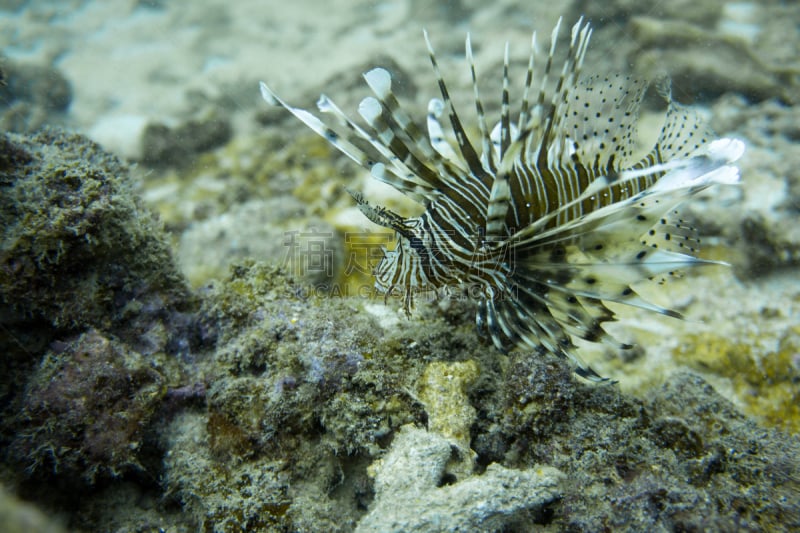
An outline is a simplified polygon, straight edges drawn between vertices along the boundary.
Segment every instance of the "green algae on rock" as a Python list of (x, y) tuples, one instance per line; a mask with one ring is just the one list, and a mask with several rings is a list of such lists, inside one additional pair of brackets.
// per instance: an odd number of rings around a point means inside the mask
[(45, 501), (60, 489), (64, 498), (78, 498), (99, 485), (122, 476), (152, 474), (160, 449), (147, 439), (169, 388), (181, 379), (180, 357), (188, 356), (198, 343), (192, 313), (195, 303), (184, 279), (176, 267), (167, 239), (155, 217), (142, 205), (126, 167), (87, 138), (50, 129), (31, 136), (0, 134), (0, 224), (0, 327), (2, 412), (4, 458), (26, 488)]
[(30, 379), (25, 390), (17, 435), (10, 447), (11, 456), (29, 472), (47, 479), (52, 471), (62, 477), (75, 477), (93, 485), (97, 479), (119, 477), (127, 472), (143, 470), (139, 457), (142, 452), (147, 453), (144, 440), (145, 433), (166, 392), (165, 380), (148, 359), (115, 341), (105, 337), (96, 330), (91, 330), (50, 351)]
[[(561, 498), (548, 522), (561, 530), (593, 531), (602, 529), (640, 531), (661, 529), (700, 530), (792, 530), (800, 525), (800, 504), (797, 500), (799, 440), (778, 430), (761, 428), (744, 416), (700, 377), (688, 372), (677, 372), (668, 377), (664, 384), (651, 390), (646, 401), (624, 396), (610, 387), (591, 388), (555, 377), (570, 372), (561, 361), (550, 362), (563, 368), (558, 372), (540, 367), (549, 363), (513, 355), (517, 361), (496, 378), (496, 390), (483, 390), (477, 422), (473, 430), (473, 448), (478, 454), (479, 462), (497, 462), (516, 468), (533, 464), (547, 464), (562, 471), (566, 477), (560, 489)], [(535, 403), (542, 417), (531, 416), (531, 410), (515, 407), (528, 391), (530, 380), (518, 376), (537, 376), (538, 390), (525, 403)], [(559, 413), (552, 418), (545, 413)]]
[(800, 327), (794, 326), (784, 332), (776, 342), (755, 338), (731, 338), (712, 333), (687, 336), (674, 352), (675, 360), (715, 379), (725, 379), (731, 384), (735, 400), (746, 413), (771, 426), (778, 427), (795, 434), (800, 433), (800, 388), (797, 384), (800, 379)]
[(214, 356), (217, 376), (209, 385), (209, 411), (215, 415), (210, 429), (231, 433), (235, 427), (249, 443), (248, 455), (273, 450), (287, 455), (301, 438), (310, 438), (324, 427), (323, 444), (335, 453), (354, 454), (377, 450), (378, 441), (390, 428), (389, 419), (409, 421), (419, 419), (419, 409), (410, 405), (410, 398), (404, 389), (410, 385), (407, 378), (394, 372), (403, 367), (416, 376), (420, 371), (421, 362), (403, 359), (403, 354), (387, 352), (374, 319), (361, 309), (361, 300), (319, 297), (275, 266), (251, 263), (234, 267), (227, 281), (215, 285), (205, 303), (202, 313), (204, 322), (219, 329), (218, 347)]
[(454, 449), (447, 466), (447, 473), (455, 479), (460, 479), (473, 473), (475, 454), (470, 448), (470, 428), (474, 422), (477, 411), (470, 403), (467, 394), (468, 387), (473, 386), (479, 374), (479, 367), (473, 359), (461, 362), (432, 362), (425, 369), (419, 381), (417, 393), (419, 400), (423, 403), (428, 417), (427, 426), (430, 431), (448, 439)]
[[(411, 521), (415, 508), (408, 496), (402, 509), (388, 505), (399, 486), (392, 482), (380, 489), (374, 476), (390, 453), (422, 451), (403, 443), (401, 426), (412, 424), (427, 443), (441, 441), (440, 469), (429, 493), (437, 498), (448, 493), (437, 488), (459, 487), (468, 493), (486, 475), (501, 467), (511, 472), (533, 472), (537, 465), (548, 465), (564, 473), (555, 502), (519, 507), (508, 523), (521, 530), (544, 525), (558, 529), (650, 529), (659, 527), (725, 529), (736, 523), (752, 528), (758, 522), (780, 528), (797, 524), (800, 510), (788, 495), (797, 489), (797, 467), (790, 461), (800, 450), (796, 440), (776, 431), (757, 427), (697, 376), (676, 373), (644, 401), (625, 396), (612, 387), (592, 387), (575, 381), (567, 364), (553, 357), (531, 357), (529, 353), (494, 354), (473, 341), (465, 302), (447, 300), (420, 306), (419, 313), (396, 328), (361, 299), (320, 297), (276, 267), (252, 263), (234, 267), (229, 278), (210, 289), (204, 308), (204, 322), (219, 326), (208, 394), (208, 411), (187, 415), (171, 424), (165, 473), (169, 489), (204, 527), (226, 531), (259, 523), (292, 530), (352, 531), (357, 525), (389, 524), (400, 514)], [(448, 470), (455, 441), (430, 430), (446, 426), (446, 411), (429, 398), (454, 371), (465, 375), (452, 389), (465, 416), (456, 426), (475, 455), (476, 470), (455, 478)], [(776, 464), (770, 470), (758, 470), (766, 461)], [(753, 448), (757, 455), (740, 452)]]
[(32, 137), (3, 134), (3, 144), (18, 154), (12, 161), (6, 158), (0, 172), (0, 224), (4, 229), (0, 246), (0, 303), (14, 315), (22, 317), (42, 317), (57, 328), (112, 327), (134, 312), (130, 305), (142, 305), (141, 295), (159, 299), (160, 306), (167, 307), (183, 304), (188, 300), (188, 292), (183, 279), (176, 267), (167, 241), (159, 224), (136, 196), (127, 170), (118, 160), (84, 137), (46, 129)]

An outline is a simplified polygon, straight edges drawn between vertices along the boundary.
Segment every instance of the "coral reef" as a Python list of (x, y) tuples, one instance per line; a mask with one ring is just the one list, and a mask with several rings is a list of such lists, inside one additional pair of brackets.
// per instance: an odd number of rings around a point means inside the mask
[(559, 362), (513, 354), (509, 371), (498, 377), (496, 391), (483, 391), (477, 425), (473, 432), (473, 446), (481, 463), (499, 462), (511, 468), (543, 463), (559, 469), (566, 475), (558, 505), (554, 507), (550, 523), (563, 530), (732, 530), (790, 530), (800, 524), (800, 505), (793, 495), (798, 488), (796, 457), (800, 450), (800, 440), (778, 431), (762, 429), (741, 414), (700, 377), (688, 372), (676, 372), (660, 387), (650, 391), (646, 402), (625, 396), (610, 387), (586, 387), (562, 378), (569, 371)]
[(29, 138), (5, 134), (2, 142), (12, 157), (3, 157), (4, 166), (0, 170), (0, 224), (4, 229), (0, 251), (0, 299), (6, 316), (40, 318), (59, 328), (86, 328), (112, 329), (124, 321), (127, 329), (131, 318), (146, 313), (148, 307), (174, 308), (188, 300), (189, 294), (172, 258), (169, 245), (159, 225), (133, 193), (133, 186), (126, 169), (118, 160), (84, 137), (46, 130)]
[(472, 386), (479, 375), (479, 369), (474, 360), (450, 363), (438, 362), (431, 363), (425, 368), (418, 385), (418, 398), (423, 404), (428, 417), (427, 426), (430, 431), (448, 439), (455, 449), (447, 466), (447, 474), (455, 479), (460, 479), (472, 473), (474, 466), (474, 453), (470, 449), (470, 429), (475, 420), (476, 410), (470, 403), (467, 394), (468, 388)]
[[(265, 531), (285, 529), (286, 515), (292, 501), (287, 477), (282, 471), (285, 467), (281, 461), (268, 461), (244, 462), (231, 459), (231, 455), (237, 451), (231, 448), (231, 442), (225, 443), (226, 449), (214, 448), (210, 446), (214, 441), (210, 434), (209, 421), (204, 414), (185, 413), (178, 416), (164, 435), (168, 451), (165, 456), (166, 490), (170, 497), (179, 499), (196, 524), (194, 531)], [(227, 438), (232, 440), (236, 437), (226, 433)]]
[[(521, 530), (542, 524), (559, 529), (731, 528), (789, 528), (800, 520), (800, 510), (791, 495), (797, 488), (796, 458), (800, 448), (796, 438), (754, 425), (696, 375), (680, 372), (642, 401), (622, 394), (612, 386), (593, 387), (577, 382), (565, 362), (520, 351), (504, 356), (472, 341), (468, 305), (454, 300), (420, 305), (420, 316), (404, 321), (402, 329), (361, 300), (312, 296), (283, 271), (255, 263), (235, 268), (228, 280), (212, 289), (204, 309), (205, 322), (219, 325), (213, 377), (208, 385), (208, 410), (173, 423), (165, 473), (171, 491), (206, 529), (227, 531), (255, 524), (267, 529), (348, 531), (361, 519), (361, 527), (398, 520), (396, 502), (397, 485), (370, 479), (393, 452), (412, 454), (400, 438), (404, 431), (415, 433), (436, 469), (418, 466), (417, 476), (437, 478), (421, 482), (433, 492), (455, 486), (469, 493), (482, 477), (469, 469), (474, 454), (477, 472), (534, 472), (537, 465), (548, 465), (566, 474), (556, 502), (543, 506), (521, 504), (507, 523)], [(229, 486), (232, 479), (249, 480), (234, 492)], [(422, 516), (410, 502), (401, 511)], [(429, 430), (399, 428), (409, 423)], [(429, 493), (437, 500), (446, 491)]]
[[(281, 270), (263, 263), (235, 266), (228, 279), (215, 285), (206, 297), (202, 314), (204, 323), (218, 331), (217, 348), (211, 362), (206, 410), (198, 416), (180, 418), (171, 426), (165, 475), (170, 491), (185, 504), (198, 523), (211, 530), (228, 531), (261, 523), (263, 528), (334, 531), (351, 529), (369, 492), (364, 458), (380, 454), (380, 444), (395, 424), (419, 420), (423, 414), (403, 390), (411, 385), (410, 378), (385, 371), (388, 364), (402, 365), (401, 355), (384, 357), (376, 323), (355, 302), (317, 297)], [(253, 480), (253, 489), (232, 490), (230, 479)], [(403, 366), (414, 369), (413, 360)], [(186, 431), (202, 437), (186, 437)]]
[(182, 378), (181, 361), (203, 342), (192, 314), (195, 302), (173, 259), (168, 241), (160, 226), (135, 194), (133, 181), (119, 161), (83, 136), (47, 130), (31, 136), (0, 134), (0, 219), (4, 231), (0, 243), (0, 333), (3, 410), (1, 430), (4, 462), (14, 472), (23, 494), (48, 493), (38, 485), (49, 480), (65, 498), (77, 497), (99, 483), (129, 475), (145, 475), (159, 460), (159, 448), (150, 446), (151, 422), (160, 414), (170, 386), (179, 384)]
[[(168, 241), (135, 194), (125, 168), (84, 138), (46, 131), (35, 138), (1, 135), (5, 476), (19, 493), (49, 508), (71, 508), (70, 526), (105, 530), (118, 525), (212, 531), (350, 531), (372, 525), (427, 523), (427, 519), (454, 526), (529, 529), (796, 528), (800, 515), (792, 495), (797, 489), (797, 439), (750, 423), (695, 374), (678, 374), (647, 390), (645, 401), (626, 395), (613, 387), (587, 387), (560, 361), (520, 351), (503, 356), (475, 339), (472, 304), (455, 296), (420, 302), (413, 319), (401, 318), (394, 301), (332, 296), (306, 271), (280, 269), (286, 246), (258, 249), (272, 263), (235, 263), (235, 258), (218, 265), (196, 250), (209, 251), (216, 238), (228, 246), (226, 255), (234, 256), (236, 225), (307, 224), (315, 214), (345, 205), (331, 174), (338, 167), (313, 139), (298, 139), (298, 153), (311, 147), (309, 160), (267, 142), (267, 155), (251, 158), (222, 151), (206, 174), (224, 184), (223, 174), (235, 174), (230, 188), (210, 184), (189, 212), (165, 210), (173, 228), (188, 228), (190, 222), (209, 222), (181, 244), (187, 264), (208, 263), (207, 270), (192, 276), (195, 286), (206, 286), (192, 297), (170, 254)], [(796, 428), (796, 333), (771, 329), (731, 338), (683, 335), (671, 353), (679, 363), (734, 383), (735, 392), (757, 400), (737, 403), (744, 410), (785, 429)], [(97, 511), (103, 503), (134, 493), (137, 501), (161, 502), (122, 518)], [(415, 482), (428, 499), (442, 505), (420, 509), (401, 483)], [(395, 458), (428, 449), (421, 462), (400, 462), (410, 477), (400, 479)], [(61, 491), (66, 487), (75, 498), (61, 501), (41, 483), (53, 479)], [(329, 225), (334, 258), (351, 252)], [(462, 496), (475, 514), (447, 512)], [(726, 243), (737, 241), (737, 227), (717, 227)], [(513, 488), (560, 479), (545, 491)], [(747, 349), (768, 344), (766, 337), (783, 339), (773, 351)], [(257, 223), (246, 214), (265, 208), (270, 218)], [(620, 361), (613, 374), (624, 375), (636, 361)], [(254, 147), (234, 143), (226, 149), (254, 154)], [(231, 210), (240, 214), (230, 226), (218, 222)], [(774, 318), (791, 316), (792, 310), (762, 310)], [(208, 284), (234, 261), (227, 278)], [(189, 187), (196, 174), (187, 173), (180, 186)]]
[(85, 480), (90, 485), (99, 477), (118, 477), (128, 471), (143, 469), (138, 455), (144, 451), (145, 432), (166, 391), (165, 379), (143, 356), (91, 329), (75, 339), (63, 342), (46, 354), (40, 366), (30, 378), (23, 396), (20, 417), (22, 421), (10, 446), (10, 458), (25, 467), (27, 471), (46, 478), (51, 474)]
[[(12, 1), (0, 24), (4, 50), (38, 57), (40, 68), (12, 59), (0, 60), (0, 125), (23, 132), (65, 119), (90, 131), (103, 118), (130, 148), (153, 113), (165, 124), (151, 127), (146, 163), (130, 169), (83, 136), (48, 130), (27, 136), (0, 132), (0, 526), (10, 531), (345, 531), (412, 527), (568, 531), (793, 531), (800, 530), (799, 341), (797, 279), (800, 197), (796, 4), (675, 1), (652, 9), (632, 0), (562, 5), (463, 0), (445, 9), (414, 1), (407, 10), (382, 5), (374, 36), (365, 34), (363, 5), (352, 4), (316, 23), (304, 9), (294, 14), (314, 31), (278, 33), (265, 67), (263, 42), (220, 41), (204, 21), (214, 18), (229, 36), (239, 14), (140, 1), (127, 18), (157, 32), (189, 22), (173, 43), (198, 44), (198, 27), (208, 41), (181, 68), (228, 79), (223, 85), (189, 83), (168, 52), (159, 64), (130, 69), (144, 83), (120, 89), (119, 79), (85, 85), (111, 38), (123, 52), (132, 44), (97, 21), (103, 3), (73, 1), (83, 29), (97, 23), (96, 41), (75, 40), (53, 6)], [(320, 92), (343, 94), (342, 107), (352, 111), (366, 94), (357, 76), (377, 64), (390, 68), (404, 99), (424, 110), (429, 95), (416, 90), (417, 69), (429, 71), (417, 21), (424, 16), (452, 85), (454, 101), (470, 100), (472, 88), (462, 69), (463, 33), (452, 29), (454, 19), (468, 21), (487, 48), (475, 48), (476, 64), (487, 76), (486, 109), (496, 109), (503, 62), (490, 44), (510, 40), (512, 65), (526, 53), (531, 27), (545, 27), (562, 13), (568, 21), (587, 14), (597, 29), (585, 73), (670, 70), (676, 99), (706, 103), (715, 131), (747, 140), (742, 186), (704, 199), (685, 215), (705, 234), (703, 257), (731, 262), (734, 268), (713, 267), (696, 279), (670, 284), (664, 304), (684, 312), (689, 320), (652, 322), (640, 313), (621, 317), (639, 347), (623, 360), (615, 350), (583, 355), (620, 385), (588, 387), (562, 361), (528, 352), (499, 353), (474, 334), (474, 306), (459, 293), (419, 301), (413, 318), (404, 318), (395, 299), (373, 298), (369, 260), (347, 276), (347, 260), (363, 250), (342, 235), (368, 226), (343, 188), (375, 183), (332, 154), (325, 142), (269, 107), (253, 111), (255, 75), (281, 75), (295, 102), (312, 102)], [(333, 257), (333, 278), (287, 264), (286, 233), (313, 229), (325, 234), (319, 245)], [(236, 42), (248, 73), (229, 76), (233, 60), (217, 53)], [(368, 193), (399, 212), (409, 207), (383, 188)], [(206, 100), (184, 113), (165, 95)], [(402, 65), (380, 51), (408, 45)], [(311, 42), (329, 40), (331, 28), (338, 39), (324, 54)], [(82, 66), (73, 46), (78, 42), (90, 52)], [(271, 12), (271, 24), (288, 22)]]
[[(77, 477), (88, 486), (72, 520), (102, 530), (113, 518), (91, 510), (122, 487), (115, 480), (129, 483), (186, 511), (179, 518), (166, 506), (132, 515), (130, 524), (177, 524), (206, 531), (349, 531), (377, 524), (396, 527), (434, 520), (459, 527), (585, 529), (707, 528), (790, 529), (800, 523), (800, 512), (792, 495), (797, 489), (797, 439), (751, 423), (694, 374), (676, 374), (642, 401), (622, 394), (612, 386), (594, 387), (576, 381), (565, 362), (528, 352), (498, 353), (475, 339), (472, 303), (457, 297), (428, 301), (421, 297), (413, 319), (399, 318), (399, 302), (371, 303), (363, 298), (331, 297), (274, 265), (248, 262), (233, 266), (227, 279), (203, 289), (198, 315), (174, 309), (189, 304), (175, 297), (173, 308), (141, 305), (120, 316), (110, 307), (108, 321), (79, 320), (72, 335), (40, 347), (45, 363), (22, 374), (23, 391), (9, 394), (18, 411), (5, 462), (25, 467), (38, 460), (37, 476), (25, 483), (24, 494), (35, 494), (37, 483), (59, 460), (58, 480), (74, 488)], [(3, 168), (30, 165), (35, 152), (9, 139)], [(419, 509), (412, 494), (402, 492), (409, 482), (442, 506)], [(481, 502), (489, 489), (492, 505), (466, 505), (473, 513), (450, 513), (455, 501)], [(71, 297), (58, 292), (50, 308), (67, 307)], [(186, 294), (182, 283), (164, 284), (168, 295)], [(151, 488), (137, 480), (151, 475), (164, 483)], [(52, 454), (49, 438), (70, 445)], [(54, 325), (43, 306), (38, 323)], [(124, 258), (126, 238), (115, 256)], [(164, 276), (162, 264), (150, 276)]]

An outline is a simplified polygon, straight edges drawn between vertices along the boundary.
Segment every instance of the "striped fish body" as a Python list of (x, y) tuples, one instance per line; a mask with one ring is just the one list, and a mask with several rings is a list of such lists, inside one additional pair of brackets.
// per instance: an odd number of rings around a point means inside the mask
[[(667, 82), (657, 86), (669, 105), (657, 144), (643, 157), (634, 156), (636, 115), (648, 84), (625, 77), (580, 77), (591, 32), (589, 25), (580, 20), (572, 27), (566, 60), (556, 73), (552, 67), (561, 20), (553, 30), (543, 68), (538, 68), (535, 32), (519, 110), (512, 122), (509, 92), (509, 53), (506, 45), (499, 123), (488, 129), (468, 36), (465, 53), (472, 77), (480, 143), (478, 148), (469, 140), (441, 74), (429, 39), (425, 36), (441, 96), (428, 103), (427, 136), (401, 106), (392, 91), (390, 73), (378, 67), (363, 75), (375, 96), (363, 99), (358, 110), (366, 126), (354, 121), (323, 94), (318, 102), (319, 110), (334, 117), (333, 126), (304, 110), (289, 106), (261, 82), (262, 98), (285, 108), (379, 180), (390, 185), (425, 207), (423, 214), (412, 219), (368, 203), (359, 192), (350, 192), (368, 219), (397, 233), (398, 243), (375, 268), (376, 287), (384, 293), (401, 292), (407, 314), (418, 291), (466, 285), (479, 301), (476, 319), (479, 330), (488, 334), (498, 349), (525, 347), (571, 359), (578, 374), (594, 381), (604, 380), (577, 357), (574, 338), (605, 342), (624, 349), (602, 327), (615, 316), (603, 302), (618, 302), (673, 316), (679, 314), (643, 300), (630, 286), (644, 279), (671, 275), (679, 269), (713, 263), (697, 258), (697, 233), (673, 214), (680, 203), (715, 183), (733, 184), (740, 178), (735, 162), (745, 150), (741, 140), (716, 139), (693, 111), (672, 101)], [(352, 140), (358, 139), (369, 148), (361, 150)]]

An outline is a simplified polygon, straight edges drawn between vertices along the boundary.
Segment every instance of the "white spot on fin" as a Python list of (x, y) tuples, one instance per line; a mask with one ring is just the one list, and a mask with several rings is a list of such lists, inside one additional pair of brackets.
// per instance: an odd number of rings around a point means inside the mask
[(366, 122), (374, 126), (376, 119), (381, 115), (381, 106), (377, 99), (372, 97), (368, 97), (363, 99), (359, 105), (358, 110), (359, 113)]
[(739, 159), (743, 154), (745, 150), (745, 145), (740, 139), (723, 138), (711, 142), (708, 147), (708, 153), (714, 159), (723, 161), (726, 163), (731, 163)]
[(325, 94), (321, 94), (317, 102), (318, 109), (322, 112), (328, 113), (333, 111), (333, 107), (329, 98)]
[(723, 138), (710, 143), (706, 150), (708, 155), (698, 155), (686, 160), (675, 162), (680, 164), (677, 169), (670, 172), (648, 189), (650, 193), (684, 188), (703, 187), (712, 183), (729, 184), (739, 183), (739, 168), (728, 164), (737, 160), (743, 154), (745, 147), (744, 143), (737, 139)]
[(428, 113), (433, 114), (436, 118), (440, 118), (444, 110), (444, 103), (441, 99), (437, 98), (433, 98), (429, 100), (428, 109)]
[(388, 95), (391, 89), (391, 76), (389, 72), (382, 68), (375, 68), (364, 74), (366, 82), (379, 98), (383, 98)]
[(386, 166), (382, 163), (376, 163), (371, 167), (370, 172), (373, 177), (378, 180), (384, 182), (386, 181)]

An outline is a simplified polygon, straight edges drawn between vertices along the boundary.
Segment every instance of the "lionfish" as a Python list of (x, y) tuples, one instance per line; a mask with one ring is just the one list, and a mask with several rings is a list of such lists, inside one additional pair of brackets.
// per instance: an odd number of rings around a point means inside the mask
[[(363, 75), (374, 96), (362, 100), (357, 110), (368, 127), (357, 124), (324, 94), (318, 99), (318, 109), (336, 118), (335, 127), (304, 110), (292, 107), (261, 82), (261, 95), (269, 104), (282, 106), (345, 155), (426, 209), (419, 217), (406, 218), (383, 207), (370, 205), (359, 192), (350, 192), (366, 218), (397, 233), (396, 249), (386, 252), (374, 271), (377, 289), (387, 295), (398, 289), (403, 295), (406, 314), (412, 309), (414, 292), (466, 285), (478, 300), (476, 319), (479, 333), (488, 334), (501, 352), (516, 346), (571, 359), (577, 374), (592, 381), (606, 380), (579, 359), (574, 339), (608, 343), (623, 350), (631, 346), (614, 340), (602, 326), (616, 317), (604, 302), (618, 302), (678, 318), (678, 313), (645, 300), (630, 286), (640, 280), (671, 276), (679, 269), (716, 262), (697, 258), (699, 240), (696, 230), (675, 216), (676, 205), (715, 183), (732, 184), (739, 181), (739, 169), (732, 164), (745, 151), (742, 141), (726, 138), (715, 140), (694, 111), (672, 100), (668, 80), (658, 84), (659, 93), (669, 102), (664, 123), (655, 146), (642, 158), (635, 158), (635, 121), (648, 84), (628, 77), (580, 76), (591, 33), (590, 25), (581, 19), (572, 27), (568, 53), (557, 78), (552, 69), (561, 20), (553, 29), (540, 80), (534, 81), (537, 46), (534, 32), (518, 117), (512, 121), (509, 91), (509, 46), (505, 46), (499, 123), (488, 129), (469, 37), (466, 41), (466, 59), (471, 74), (481, 154), (469, 137), (450, 96), (426, 31), (424, 35), (441, 96), (430, 100), (427, 116), (427, 137), (401, 105), (393, 92), (390, 72), (376, 67)], [(446, 112), (449, 128), (441, 119)]]

